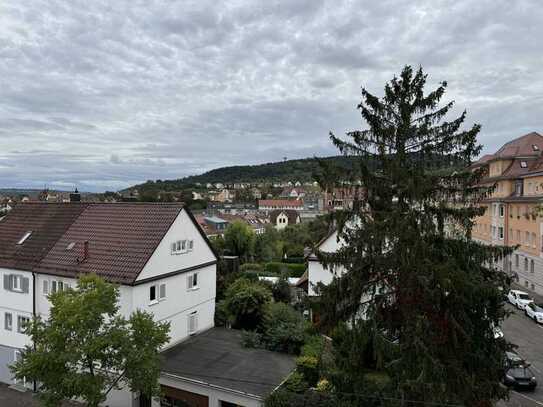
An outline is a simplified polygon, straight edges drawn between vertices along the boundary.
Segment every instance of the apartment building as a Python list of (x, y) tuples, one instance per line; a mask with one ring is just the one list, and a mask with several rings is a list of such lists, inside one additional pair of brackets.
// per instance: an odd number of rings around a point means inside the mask
[[(200, 332), (210, 329), (214, 324), (217, 258), (191, 213), (181, 204), (115, 203), (111, 204), (64, 203), (24, 203), (18, 205), (6, 216), (0, 220), (0, 281), (4, 282), (0, 290), (0, 382), (33, 388), (32, 383), (14, 383), (8, 366), (18, 358), (23, 347), (31, 343), (24, 331), (25, 324), (34, 316), (48, 317), (50, 308), (49, 293), (76, 286), (78, 275), (94, 273), (111, 282), (119, 285), (120, 296), (119, 301), (120, 313), (126, 317), (136, 310), (144, 310), (153, 314), (156, 321), (170, 321), (170, 341), (166, 348), (171, 348)], [(107, 403), (110, 407), (133, 406), (138, 404), (137, 396), (128, 391), (118, 391), (110, 394)]]
[(543, 218), (537, 209), (543, 202), (543, 135), (533, 132), (506, 143), (494, 154), (485, 155), (472, 166), (476, 168), (482, 168), (487, 174), (482, 181), (483, 185), (495, 186), (494, 193), (481, 204), (486, 208), (484, 214), (476, 219), (476, 223), (473, 229), (473, 238), (480, 242), (497, 245), (518, 246), (518, 249), (498, 266), (511, 274), (518, 284), (543, 295)]

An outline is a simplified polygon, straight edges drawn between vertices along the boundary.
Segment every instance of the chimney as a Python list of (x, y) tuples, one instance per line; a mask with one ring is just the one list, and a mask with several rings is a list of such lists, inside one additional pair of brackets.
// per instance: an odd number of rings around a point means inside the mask
[(70, 193), (70, 202), (80, 202), (81, 200), (81, 196), (77, 189), (77, 187), (73, 193)]

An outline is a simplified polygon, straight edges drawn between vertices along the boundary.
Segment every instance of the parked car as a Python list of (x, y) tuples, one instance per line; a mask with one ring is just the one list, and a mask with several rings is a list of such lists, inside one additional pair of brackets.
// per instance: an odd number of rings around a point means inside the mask
[(535, 322), (539, 323), (543, 323), (543, 304), (536, 304), (535, 302), (531, 302), (525, 306), (525, 312), (528, 317), (533, 319)]
[(506, 352), (505, 369), (503, 382), (506, 386), (513, 387), (518, 389), (523, 388), (531, 390), (535, 389), (537, 385), (537, 381), (533, 372), (530, 368), (530, 364), (523, 359), (517, 354), (513, 352)]
[(513, 305), (522, 310), (524, 310), (525, 306), (530, 303), (534, 300), (525, 292), (517, 290), (510, 290), (507, 296), (509, 302)]

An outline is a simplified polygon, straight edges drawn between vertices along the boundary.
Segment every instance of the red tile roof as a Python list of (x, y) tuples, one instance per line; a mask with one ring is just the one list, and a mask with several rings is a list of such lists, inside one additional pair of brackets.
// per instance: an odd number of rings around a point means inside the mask
[[(83, 273), (95, 273), (111, 282), (126, 284), (133, 284), (139, 274), (173, 222), (183, 209), (183, 205), (179, 203), (155, 204), (139, 203), (79, 204), (70, 203), (56, 204), (19, 204), (0, 223), (0, 266), (14, 267), (18, 264), (21, 269), (43, 273), (73, 277)], [(16, 243), (26, 230), (34, 230), (33, 234), (24, 244), (17, 247)], [(85, 240), (89, 242), (89, 255), (87, 259), (83, 259), (83, 248)], [(74, 243), (73, 247), (68, 249), (70, 243)]]
[(536, 132), (532, 132), (511, 141), (503, 145), (494, 155), (493, 159), (499, 158), (535, 156), (539, 156), (543, 148), (543, 136)]
[(263, 206), (276, 207), (274, 208), (291, 207), (295, 206), (298, 207), (302, 207), (303, 205), (303, 201), (301, 200), (276, 199), (275, 199), (272, 199), (268, 200), (260, 200), (258, 201), (258, 205), (259, 207)]
[[(0, 223), (0, 267), (28, 270), (32, 270), (50, 250), (56, 242), (60, 238), (79, 215), (87, 208), (88, 204), (83, 203), (71, 204), (34, 202), (36, 203), (23, 203), (16, 205)], [(16, 244), (28, 231), (32, 231), (30, 237), (21, 245)]]

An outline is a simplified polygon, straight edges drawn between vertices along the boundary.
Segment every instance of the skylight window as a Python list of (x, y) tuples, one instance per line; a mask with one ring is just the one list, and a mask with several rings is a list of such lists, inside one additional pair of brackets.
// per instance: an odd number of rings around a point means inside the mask
[(520, 164), (521, 168), (526, 168), (527, 166), (527, 162), (525, 161), (521, 161)]
[(538, 146), (534, 144), (533, 146), (532, 144), (532, 147), (534, 151), (538, 151), (539, 149), (539, 147)]
[(73, 249), (74, 245), (75, 247), (75, 242), (72, 242), (68, 244), (66, 248), (66, 250), (70, 250)]
[(20, 245), (22, 244), (31, 236), (32, 232), (33, 231), (27, 231), (23, 236), (18, 242), (17, 244)]

